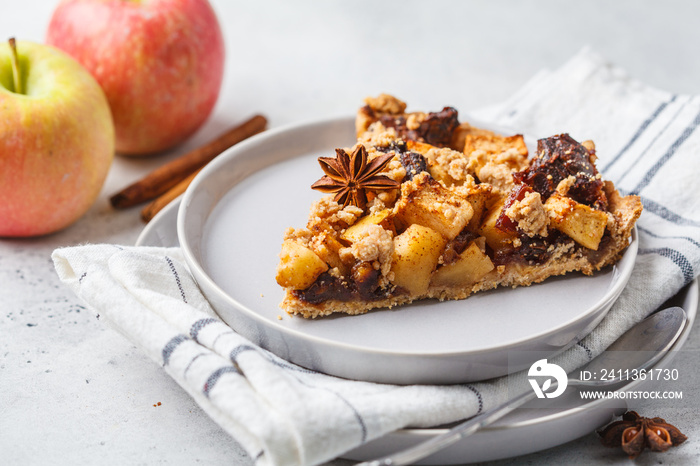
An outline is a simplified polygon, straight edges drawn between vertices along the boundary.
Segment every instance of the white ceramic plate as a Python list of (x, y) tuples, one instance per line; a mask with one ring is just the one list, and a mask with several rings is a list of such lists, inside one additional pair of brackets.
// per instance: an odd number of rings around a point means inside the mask
[[(423, 461), (422, 464), (444, 465), (493, 460), (523, 455), (559, 445), (589, 434), (599, 427), (611, 421), (613, 417), (619, 415), (625, 408), (612, 400), (598, 400), (586, 403), (579, 398), (576, 405), (568, 397), (566, 409), (530, 409), (526, 407), (516, 410), (494, 424)], [(442, 428), (426, 429), (404, 429), (384, 436), (345, 454), (347, 459), (364, 460), (383, 456), (436, 436), (444, 432)], [(137, 245), (170, 247), (179, 245), (176, 230), (177, 214), (180, 203), (179, 199), (169, 205), (150, 222), (138, 238)], [(686, 340), (695, 320), (698, 304), (698, 284), (697, 279), (676, 296), (669, 305), (679, 305), (687, 311), (689, 321), (673, 348), (674, 351), (679, 350)], [(667, 357), (661, 360), (654, 368), (668, 367), (674, 353), (670, 353)], [(625, 390), (642, 390), (641, 381), (626, 385)]]
[(282, 238), (286, 227), (304, 227), (312, 202), (323, 195), (309, 188), (322, 174), (316, 158), (333, 154), (336, 147), (349, 147), (355, 141), (353, 119), (343, 118), (293, 126), (265, 132), (226, 151), (201, 171), (185, 193), (178, 213), (178, 238), (196, 281), (221, 318), (242, 335), (285, 359), (317, 371), (348, 378), (387, 383), (458, 383), (482, 380), (506, 374), (509, 369), (526, 368), (534, 361), (525, 357), (516, 362), (517, 355), (552, 354), (564, 350), (590, 332), (604, 316), (627, 282), (636, 256), (637, 244), (634, 240), (618, 264), (590, 277), (577, 274), (551, 279), (542, 284), (514, 289), (505, 288), (477, 294), (465, 300), (442, 302), (428, 300), (389, 310), (374, 311), (360, 316), (337, 316), (313, 320), (287, 316), (278, 306), (284, 295), (274, 278)]

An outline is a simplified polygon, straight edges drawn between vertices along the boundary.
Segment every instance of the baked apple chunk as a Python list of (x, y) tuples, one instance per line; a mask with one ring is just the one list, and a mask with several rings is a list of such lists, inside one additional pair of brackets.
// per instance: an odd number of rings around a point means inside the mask
[(595, 166), (595, 145), (590, 141), (578, 142), (565, 133), (539, 140), (535, 156), (529, 154), (522, 135), (502, 135), (458, 121), (458, 111), (449, 106), (438, 112), (406, 112), (406, 104), (392, 96), (384, 94), (367, 100), (356, 116), (357, 143), (351, 148), (337, 148), (335, 157), (320, 157), (319, 162), (324, 175), (311, 187), (328, 194), (314, 203), (305, 228), (289, 228), (284, 236), (276, 280), (286, 291), (281, 307), (290, 314), (314, 318), (334, 313), (361, 314), (376, 308), (389, 308), (425, 298), (462, 299), (474, 293), (502, 286), (527, 286), (570, 271), (589, 275), (617, 261), (630, 241), (632, 229), (643, 208), (637, 196), (621, 196), (612, 183), (602, 179)]

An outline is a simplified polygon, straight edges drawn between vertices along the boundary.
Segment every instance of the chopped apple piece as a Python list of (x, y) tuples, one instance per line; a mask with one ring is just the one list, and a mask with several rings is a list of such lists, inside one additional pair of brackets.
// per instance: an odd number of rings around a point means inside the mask
[(502, 230), (496, 226), (496, 222), (498, 219), (503, 208), (504, 202), (499, 202), (489, 209), (478, 231), (479, 234), (485, 237), (486, 242), (492, 249), (497, 250), (505, 248), (510, 248), (513, 241), (517, 236), (514, 232), (510, 232)]
[(384, 209), (361, 218), (354, 224), (345, 230), (340, 236), (341, 239), (352, 243), (356, 242), (365, 236), (365, 232), (368, 226), (373, 225), (379, 225), (388, 230), (394, 230), (394, 227), (390, 217), (392, 212), (391, 209)]
[(461, 253), (456, 261), (439, 268), (433, 273), (431, 284), (438, 286), (458, 286), (462, 287), (469, 286), (475, 283), (489, 272), (494, 269), (494, 265), (484, 250), (484, 238), (481, 237), (474, 241)]
[(470, 134), (465, 136), (465, 139), (463, 152), (468, 155), (477, 150), (481, 150), (488, 154), (493, 155), (502, 153), (509, 149), (514, 148), (521, 155), (527, 157), (528, 150), (522, 135), (504, 136), (493, 133), (482, 133), (480, 134)]
[(318, 255), (321, 259), (331, 267), (337, 267), (340, 271), (342, 275), (347, 275), (350, 269), (349, 265), (344, 263), (341, 259), (339, 253), (343, 245), (330, 234), (327, 232), (322, 232), (310, 242), (309, 246), (314, 253)]
[(415, 141), (410, 139), (406, 142), (406, 146), (408, 150), (420, 153), (425, 156), (429, 150), (430, 150), (436, 147), (427, 143)]
[(277, 268), (276, 280), (279, 285), (297, 290), (302, 290), (307, 288), (312, 285), (319, 275), (328, 270), (328, 266), (318, 255), (308, 248), (292, 240), (285, 240), (282, 245), (282, 249), (280, 253), (280, 262)]
[(430, 228), (415, 223), (394, 239), (394, 251), (391, 270), (394, 274), (393, 283), (406, 290), (413, 295), (418, 295), (426, 293), (428, 289), (431, 275), (437, 264), (438, 260), (444, 249), (447, 241), (441, 234)]
[(466, 198), (471, 205), (473, 210), (473, 215), (467, 226), (468, 231), (476, 231), (479, 227), (481, 223), (488, 206), (493, 200), (495, 196), (490, 185), (486, 184), (479, 184), (472, 188)]
[(458, 182), (450, 175), (448, 170), (443, 165), (436, 163), (433, 164), (429, 165), (429, 172), (434, 178), (445, 186), (448, 187), (454, 186)]
[(544, 205), (550, 219), (550, 226), (560, 231), (570, 237), (583, 246), (590, 249), (597, 250), (601, 239), (604, 234), (608, 219), (607, 214), (554, 192), (546, 201)]
[(417, 152), (425, 157), (428, 164), (428, 170), (432, 177), (447, 187), (457, 184), (462, 184), (463, 180), (459, 181), (454, 178), (449, 172), (449, 162), (438, 163), (436, 159), (441, 158), (440, 154), (444, 154), (454, 152), (453, 159), (456, 155), (461, 160), (464, 156), (460, 153), (447, 148), (439, 148), (426, 143), (418, 142), (409, 140), (406, 144), (408, 149), (413, 152)]
[(431, 178), (428, 173), (420, 173), (411, 181), (403, 184), (401, 197), (395, 207), (396, 217), (405, 225), (418, 224), (429, 228), (438, 232), (448, 240), (454, 239), (468, 223), (473, 215), (473, 210), (469, 202), (453, 193)]

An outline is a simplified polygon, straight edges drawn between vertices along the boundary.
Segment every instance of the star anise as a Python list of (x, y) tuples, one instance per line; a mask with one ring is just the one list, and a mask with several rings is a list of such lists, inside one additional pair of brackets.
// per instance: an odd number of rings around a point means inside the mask
[(621, 446), (631, 459), (636, 458), (645, 448), (661, 452), (668, 450), (672, 446), (676, 446), (688, 439), (678, 428), (668, 423), (663, 419), (658, 417), (652, 418), (643, 417), (634, 411), (628, 411), (623, 415), (622, 420), (614, 422), (599, 432), (603, 445), (610, 447)]
[(364, 210), (367, 202), (367, 191), (394, 189), (399, 187), (400, 183), (384, 175), (377, 175), (394, 157), (393, 153), (382, 154), (368, 162), (368, 156), (366, 148), (359, 144), (350, 156), (344, 149), (336, 149), (336, 158), (319, 157), (318, 161), (325, 174), (322, 178), (315, 182), (311, 187), (325, 193), (336, 193), (334, 200), (345, 207), (350, 203)]

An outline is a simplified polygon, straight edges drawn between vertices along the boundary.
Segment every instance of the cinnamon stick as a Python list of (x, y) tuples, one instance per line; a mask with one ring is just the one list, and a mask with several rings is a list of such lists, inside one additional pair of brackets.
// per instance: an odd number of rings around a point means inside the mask
[(177, 197), (186, 191), (187, 187), (201, 170), (203, 167), (198, 169), (147, 205), (141, 212), (141, 217), (144, 222), (147, 223), (161, 210)]
[(156, 169), (145, 177), (124, 189), (110, 198), (112, 206), (119, 209), (130, 207), (155, 198), (165, 193), (187, 177), (196, 170), (202, 167), (225, 150), (243, 140), (265, 130), (267, 123), (266, 118), (257, 114), (242, 124), (235, 127), (222, 134), (207, 144), (188, 153)]

